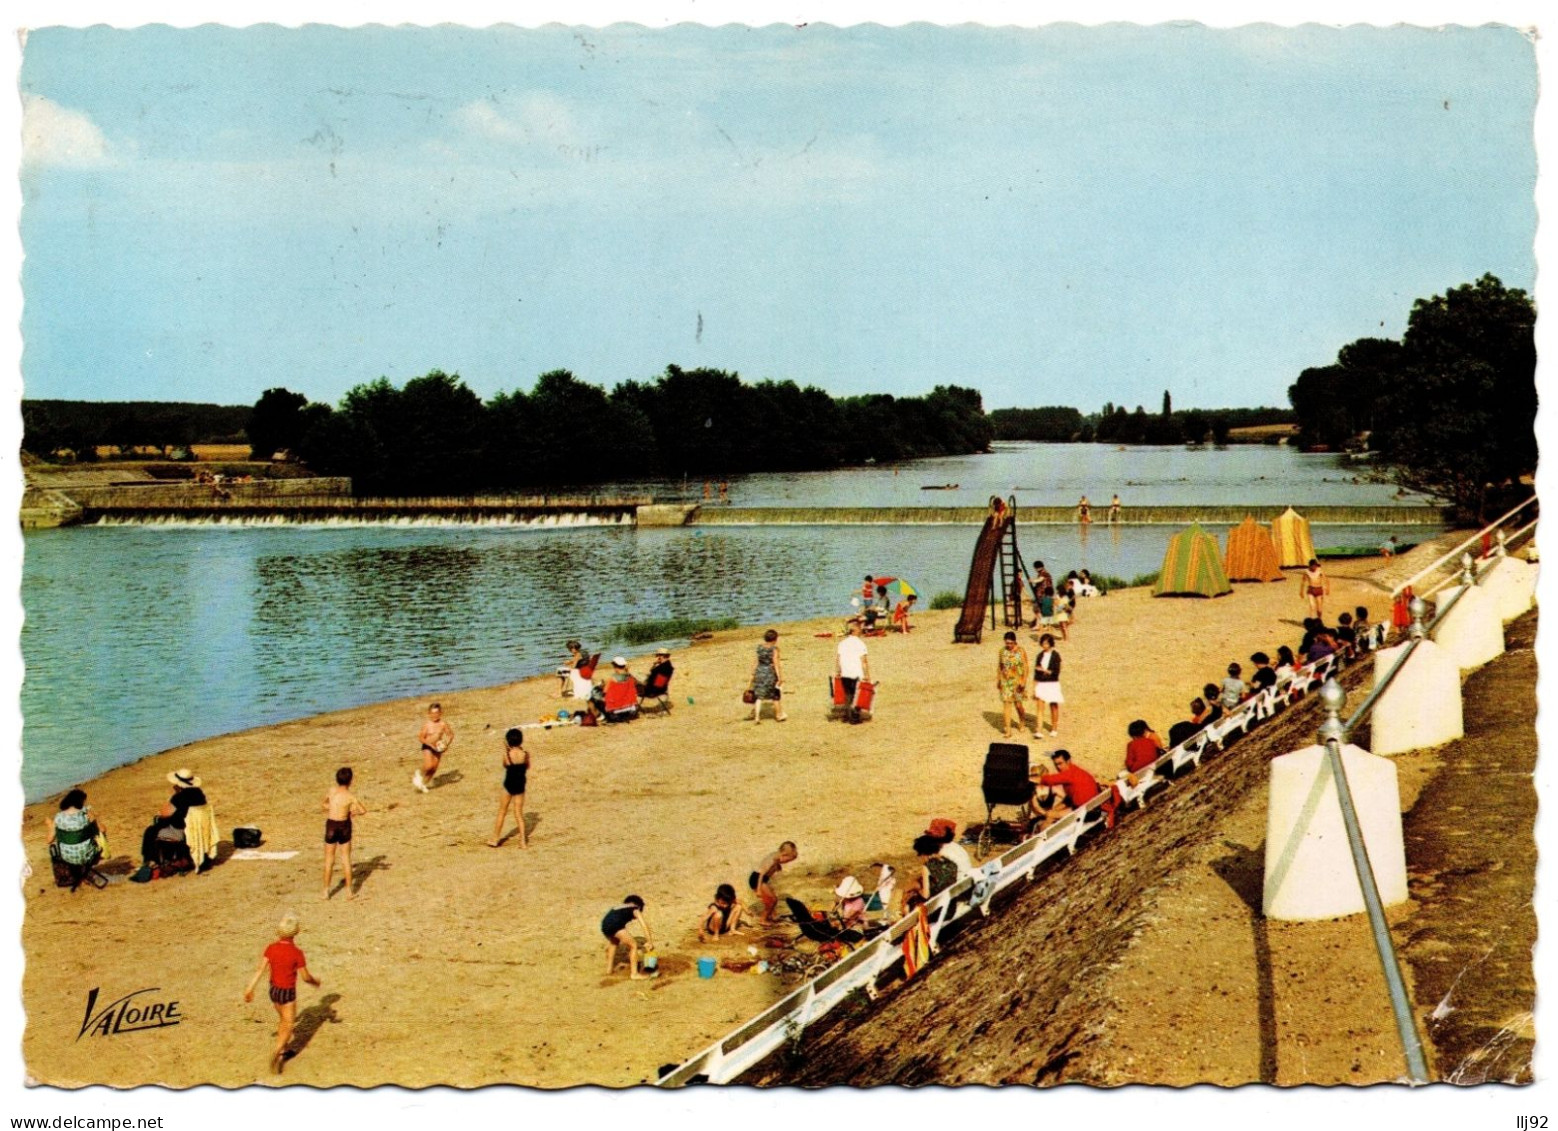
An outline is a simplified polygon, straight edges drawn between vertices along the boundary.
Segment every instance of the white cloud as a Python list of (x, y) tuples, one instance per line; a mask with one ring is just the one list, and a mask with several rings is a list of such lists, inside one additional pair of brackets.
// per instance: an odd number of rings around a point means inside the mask
[(574, 113), (564, 100), (545, 92), (532, 92), (516, 100), (485, 99), (464, 104), (455, 114), (455, 120), (462, 130), (484, 140), (510, 144), (534, 144), (577, 147), (583, 145)]
[(105, 164), (108, 160), (108, 143), (102, 132), (87, 115), (61, 106), (46, 97), (26, 94), (23, 104), (23, 147), (22, 156), (24, 165), (47, 166), (90, 167)]

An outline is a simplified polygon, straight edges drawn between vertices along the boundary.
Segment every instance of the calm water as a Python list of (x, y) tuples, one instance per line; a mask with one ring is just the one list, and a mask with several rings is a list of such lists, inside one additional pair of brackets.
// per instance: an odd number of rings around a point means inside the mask
[[(729, 484), (732, 504), (747, 506), (983, 506), (990, 496), (1016, 494), (1020, 505), (1074, 505), (1084, 493), (1096, 507), (1118, 492), (1124, 505), (1223, 504), (1321, 504), (1386, 505), (1420, 500), (1420, 495), (1397, 499), (1394, 486), (1364, 482), (1368, 467), (1334, 454), (1303, 454), (1295, 449), (1276, 445), (1236, 445), (1225, 448), (1137, 447), (1118, 449), (1112, 445), (997, 443), (991, 453), (839, 471), (736, 476)], [(630, 485), (651, 494), (701, 496), (702, 482), (647, 480)], [(922, 485), (958, 484), (958, 490), (922, 491)]]
[[(195, 739), (368, 702), (493, 684), (553, 669), (569, 635), (608, 650), (610, 629), (625, 622), (672, 616), (732, 616), (751, 624), (844, 613), (864, 572), (904, 575), (925, 595), (963, 588), (977, 531), (974, 527), (770, 527), (667, 530), (468, 527), (188, 527), (114, 526), (28, 533), (23, 574), (23, 787), (33, 800), (138, 757)], [(1044, 559), (1058, 574), (1075, 567), (1126, 577), (1157, 569), (1172, 527), (1078, 528), (1037, 526), (1019, 531), (1023, 555)], [(1360, 527), (1315, 528), (1317, 543), (1377, 544), (1390, 530)], [(1396, 531), (1407, 541), (1424, 536), (1420, 527)]]

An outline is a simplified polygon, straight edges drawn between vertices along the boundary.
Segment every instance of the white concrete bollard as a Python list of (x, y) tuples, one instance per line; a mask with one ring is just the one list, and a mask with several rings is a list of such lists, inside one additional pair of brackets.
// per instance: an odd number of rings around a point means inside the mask
[[(1464, 737), (1460, 670), (1457, 661), (1433, 640), (1423, 640), (1392, 682), (1376, 701), (1370, 718), (1372, 753), (1379, 757), (1433, 747)], [(1374, 684), (1377, 688), (1409, 645), (1402, 644), (1374, 653)]]
[(1511, 557), (1504, 557), (1495, 563), (1481, 581), (1479, 586), (1489, 597), (1503, 622), (1507, 623), (1530, 609), (1534, 603), (1538, 567)]
[[(1268, 918), (1283, 920), (1309, 920), (1333, 918), (1366, 910), (1347, 838), (1335, 784), (1323, 745), (1314, 745), (1272, 760), (1262, 909)], [(1406, 900), (1408, 895), (1397, 770), (1392, 762), (1353, 745), (1342, 746), (1342, 759), (1380, 896), (1386, 907)]]
[[(1463, 672), (1474, 670), (1502, 654), (1504, 650), (1502, 620), (1492, 599), (1474, 584), (1459, 598), (1434, 633), (1433, 639), (1451, 655)], [(1465, 586), (1452, 586), (1438, 594), (1436, 608), (1446, 607)]]

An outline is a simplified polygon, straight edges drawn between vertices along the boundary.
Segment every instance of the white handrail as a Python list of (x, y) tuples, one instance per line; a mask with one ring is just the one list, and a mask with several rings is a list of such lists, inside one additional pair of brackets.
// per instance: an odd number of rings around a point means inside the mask
[[(737, 1078), (787, 1042), (798, 1040), (802, 1032), (857, 989), (874, 994), (877, 982), (902, 960), (902, 941), (919, 925), (918, 911), (905, 916), (824, 972), (803, 983), (758, 1016), (697, 1053), (658, 1080), (657, 1087), (680, 1087), (700, 1078), (719, 1085)], [(1063, 851), (1073, 852), (1081, 837), (1102, 823), (1099, 811), (1109, 802), (1113, 782), (1101, 782), (1099, 794), (1049, 827), (1024, 840), (984, 865), (977, 878), (963, 878), (923, 905), (930, 928), (927, 965), (936, 960), (938, 940), (944, 929), (976, 912), (986, 914), (993, 897), (1022, 880), (1031, 878), (1042, 863)], [(1160, 756), (1144, 774), (1169, 765), (1193, 743), (1216, 744), (1200, 732)], [(1338, 657), (1334, 654), (1296, 668), (1294, 679), (1308, 680), (1334, 668)], [(1255, 714), (1255, 696), (1224, 719)], [(1244, 719), (1241, 732), (1257, 720)], [(971, 897), (977, 890), (982, 896), (977, 902)], [(1199, 754), (1191, 764), (1199, 766)]]
[(1424, 577), (1442, 567), (1445, 562), (1460, 555), (1465, 549), (1482, 538), (1486, 534), (1498, 529), (1503, 523), (1536, 501), (1537, 495), (1532, 496), (1477, 532), (1408, 579), (1400, 583), (1392, 590), (1390, 595), (1393, 601), (1407, 587), (1414, 585)]

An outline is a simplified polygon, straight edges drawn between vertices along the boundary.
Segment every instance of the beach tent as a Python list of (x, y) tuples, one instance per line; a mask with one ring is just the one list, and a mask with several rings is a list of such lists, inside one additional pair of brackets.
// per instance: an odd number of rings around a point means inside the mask
[(1309, 561), (1314, 558), (1314, 549), (1308, 521), (1300, 515), (1290, 506), (1272, 522), (1272, 538), (1276, 547), (1279, 565), (1283, 568), (1306, 567)]
[(1254, 581), (1265, 582), (1282, 578), (1277, 551), (1269, 532), (1248, 514), (1242, 523), (1228, 532), (1224, 562), (1226, 575), (1230, 581)]
[(1154, 589), (1154, 596), (1173, 595), (1189, 595), (1213, 597), (1229, 594), (1232, 590), (1223, 568), (1219, 548), (1215, 538), (1193, 523), (1189, 528), (1173, 536), (1168, 543), (1158, 581)]

